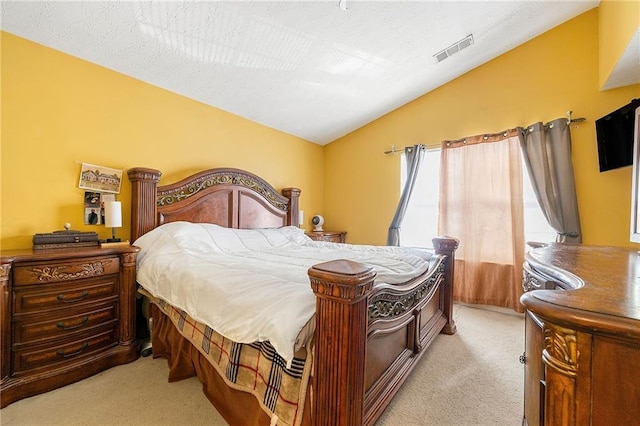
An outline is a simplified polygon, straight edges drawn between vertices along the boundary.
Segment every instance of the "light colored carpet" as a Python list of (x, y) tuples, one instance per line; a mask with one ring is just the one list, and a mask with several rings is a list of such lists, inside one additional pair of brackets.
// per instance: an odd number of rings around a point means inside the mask
[[(380, 426), (415, 426), (424, 425), (447, 426), (521, 426), (523, 407), (523, 366), (517, 361), (524, 349), (524, 319), (517, 314), (481, 309), (472, 306), (456, 304), (453, 309), (459, 332), (454, 336), (439, 335), (378, 422)], [(140, 359), (132, 363), (110, 369), (80, 382), (40, 395), (22, 400), (0, 410), (0, 424), (5, 425), (74, 425), (226, 425), (201, 391), (201, 383), (195, 378), (173, 383), (167, 383), (168, 368), (165, 359), (153, 359), (149, 357)]]

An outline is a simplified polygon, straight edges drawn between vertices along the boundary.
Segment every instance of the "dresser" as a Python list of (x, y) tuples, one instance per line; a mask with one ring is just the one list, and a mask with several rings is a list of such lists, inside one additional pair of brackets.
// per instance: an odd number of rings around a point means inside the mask
[(0, 397), (2, 407), (23, 398), (49, 391), (85, 378), (111, 367), (133, 361), (139, 357), (135, 336), (135, 280), (137, 247), (121, 246), (109, 248), (78, 248), (47, 250), (16, 250), (0, 252), (0, 277), (2, 288), (0, 295), (1, 317), (1, 362)]
[(526, 293), (520, 298), (526, 310), (525, 325), (525, 351), (521, 359), (525, 366), (524, 425), (640, 425), (640, 258), (636, 250), (621, 248), (552, 244), (530, 251), (525, 257), (523, 285)]
[(346, 237), (347, 232), (341, 231), (310, 231), (305, 234), (315, 241), (322, 241), (340, 243), (345, 243)]

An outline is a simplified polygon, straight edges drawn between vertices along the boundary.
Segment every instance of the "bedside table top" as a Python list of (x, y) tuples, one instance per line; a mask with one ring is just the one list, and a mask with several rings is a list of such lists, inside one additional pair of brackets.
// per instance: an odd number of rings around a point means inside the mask
[(325, 230), (321, 231), (308, 231), (304, 232), (307, 234), (320, 235), (332, 235), (345, 234), (348, 232), (344, 231), (332, 231)]
[(320, 241), (340, 243), (346, 243), (346, 237), (347, 231), (308, 231), (304, 233), (310, 238), (315, 241)]
[(104, 247), (98, 246), (70, 248), (50, 249), (20, 249), (4, 250), (0, 251), (0, 260), (4, 263), (16, 261), (23, 259), (35, 260), (48, 259), (69, 258), (93, 256), (97, 256), (115, 253), (136, 253), (140, 251), (140, 247), (129, 245), (127, 246), (122, 246)]

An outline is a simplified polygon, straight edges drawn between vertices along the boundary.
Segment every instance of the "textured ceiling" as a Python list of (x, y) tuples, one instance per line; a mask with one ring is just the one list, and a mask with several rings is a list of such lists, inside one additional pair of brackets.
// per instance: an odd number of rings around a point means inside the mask
[[(598, 1), (380, 1), (203, 1), (112, 2), (90, 1), (3, 1), (1, 5), (1, 26), (3, 30), (268, 126), (319, 144), (328, 143), (554, 27), (598, 5)], [(474, 44), (438, 64), (432, 56), (472, 33)]]

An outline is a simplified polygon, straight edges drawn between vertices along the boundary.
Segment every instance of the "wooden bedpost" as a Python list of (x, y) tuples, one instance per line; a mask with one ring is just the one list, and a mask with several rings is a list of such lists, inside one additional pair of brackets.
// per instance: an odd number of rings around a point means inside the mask
[(297, 188), (282, 188), (282, 194), (290, 200), (289, 204), (289, 208), (287, 212), (287, 224), (291, 226), (297, 226), (301, 225), (299, 222), (299, 217), (298, 213), (299, 209), (299, 205), (298, 203), (301, 190)]
[(454, 334), (456, 331), (456, 325), (453, 316), (453, 283), (454, 275), (455, 251), (459, 244), (459, 240), (451, 237), (437, 237), (432, 240), (435, 250), (437, 254), (443, 254), (447, 256), (445, 268), (444, 306), (444, 311), (447, 321), (442, 330), (443, 333), (448, 334)]
[(364, 393), (365, 363), (367, 340), (367, 296), (371, 291), (376, 274), (372, 268), (356, 262), (345, 260), (336, 260), (315, 265), (308, 271), (312, 288), (316, 296), (316, 319), (313, 384), (314, 394), (312, 413), (314, 424), (326, 426), (362, 426), (364, 417)]
[(132, 184), (131, 217), (131, 241), (132, 243), (139, 237), (156, 227), (157, 223), (157, 212), (156, 207), (157, 185), (162, 173), (158, 170), (145, 168), (133, 168), (128, 170), (128, 177)]

